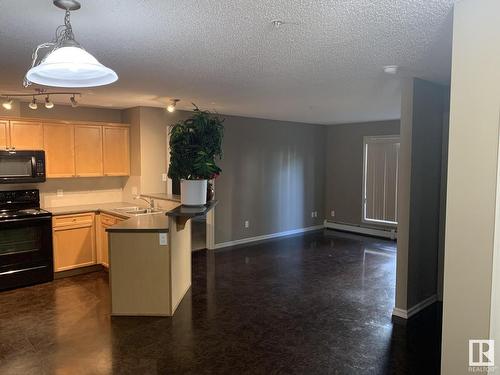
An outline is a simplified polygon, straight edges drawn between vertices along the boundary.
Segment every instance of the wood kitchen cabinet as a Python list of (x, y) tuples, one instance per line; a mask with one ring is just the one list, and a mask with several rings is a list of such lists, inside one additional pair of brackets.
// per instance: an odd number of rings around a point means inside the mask
[(43, 149), (44, 144), (43, 139), (43, 126), (41, 122), (31, 121), (10, 121), (9, 131), (10, 139), (9, 146), (18, 150), (39, 150)]
[(75, 176), (74, 133), (74, 128), (71, 124), (43, 123), (43, 130), (44, 148), (46, 155), (46, 173), (48, 178), (56, 178), (73, 177)]
[(103, 175), (103, 164), (102, 141), (102, 126), (86, 125), (74, 125), (74, 134), (75, 170), (76, 177), (94, 177)]
[(109, 251), (108, 234), (106, 231), (106, 229), (116, 224), (124, 219), (111, 215), (103, 213), (99, 215), (97, 235), (98, 244), (97, 261), (109, 269)]
[(66, 215), (53, 217), (53, 236), (54, 258), (54, 271), (58, 272), (96, 264), (96, 247), (95, 234), (94, 213), (83, 213), (85, 214)]
[(0, 149), (5, 149), (8, 147), (10, 139), (9, 134), (9, 122), (7, 121), (0, 121)]
[(130, 174), (129, 137), (129, 127), (113, 126), (103, 126), (103, 167), (105, 176), (127, 176)]
[(51, 120), (24, 120), (0, 118), (0, 149), (14, 148), (18, 150), (46, 150), (46, 174), (48, 178), (96, 177), (109, 176), (130, 176), (130, 131), (128, 125), (109, 123), (85, 123)]

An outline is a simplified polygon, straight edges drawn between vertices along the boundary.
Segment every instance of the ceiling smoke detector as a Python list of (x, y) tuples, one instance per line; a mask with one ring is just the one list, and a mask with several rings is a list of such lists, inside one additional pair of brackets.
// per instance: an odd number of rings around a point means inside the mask
[(276, 19), (274, 20), (272, 20), (271, 23), (272, 24), (274, 28), (278, 29), (284, 24), (286, 23), (282, 20)]

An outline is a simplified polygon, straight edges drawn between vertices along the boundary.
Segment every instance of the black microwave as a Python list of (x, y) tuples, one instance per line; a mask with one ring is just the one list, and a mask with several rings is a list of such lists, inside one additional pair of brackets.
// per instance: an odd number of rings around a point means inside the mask
[(33, 183), (44, 182), (46, 179), (45, 166), (45, 152), (41, 150), (0, 150), (0, 183), (4, 184), (19, 183)]

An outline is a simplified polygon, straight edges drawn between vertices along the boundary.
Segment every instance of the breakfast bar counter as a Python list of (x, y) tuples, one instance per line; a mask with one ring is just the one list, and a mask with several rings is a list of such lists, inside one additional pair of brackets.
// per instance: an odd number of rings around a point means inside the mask
[(109, 240), (110, 265), (111, 315), (140, 316), (172, 316), (184, 296), (191, 286), (191, 218), (204, 215), (216, 205), (217, 201), (213, 201), (204, 206), (195, 208), (180, 206), (164, 214), (146, 215), (129, 219), (107, 229)]

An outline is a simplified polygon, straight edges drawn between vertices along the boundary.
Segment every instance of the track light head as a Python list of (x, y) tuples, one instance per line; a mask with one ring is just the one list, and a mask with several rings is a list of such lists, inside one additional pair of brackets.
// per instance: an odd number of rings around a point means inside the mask
[(29, 107), (30, 109), (35, 110), (38, 108), (37, 101), (35, 97), (34, 96), (31, 102), (30, 101)]
[(178, 101), (179, 103), (180, 99), (172, 99), (171, 102), (171, 104), (167, 106), (167, 111), (171, 113), (173, 113), (176, 109), (176, 105)]
[(13, 100), (9, 98), (7, 98), (7, 100), (2, 103), (3, 108), (7, 110), (11, 110), (12, 108)]
[(54, 103), (50, 101), (48, 94), (45, 99), (45, 108), (50, 109), (54, 107)]
[(75, 95), (74, 95), (70, 97), (71, 106), (74, 108), (78, 107), (78, 103), (75, 97)]

